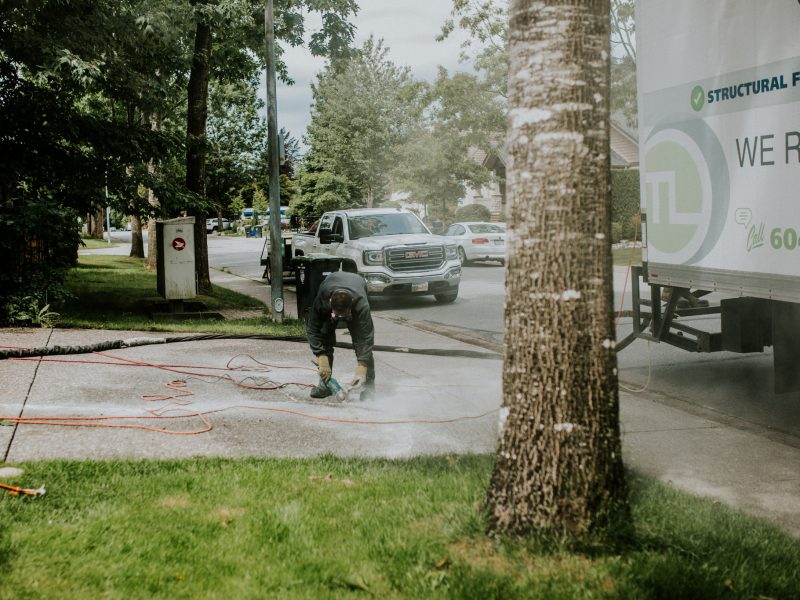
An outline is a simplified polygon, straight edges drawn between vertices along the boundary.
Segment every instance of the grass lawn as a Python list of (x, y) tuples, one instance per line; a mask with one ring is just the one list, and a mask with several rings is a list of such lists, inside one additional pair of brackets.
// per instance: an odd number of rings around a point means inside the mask
[[(56, 326), (67, 327), (158, 331), (254, 334), (303, 335), (306, 329), (297, 320), (286, 320), (281, 324), (274, 324), (267, 314), (242, 318), (221, 320), (152, 320), (147, 313), (148, 307), (165, 301), (156, 291), (156, 272), (145, 270), (143, 259), (98, 255), (80, 257), (76, 268), (70, 271), (66, 284), (73, 297), (61, 306), (53, 309), (61, 314)], [(196, 300), (203, 303), (209, 311), (220, 311), (225, 309), (264, 311), (264, 303), (248, 296), (214, 285), (211, 295), (198, 295)]]
[(109, 245), (107, 240), (103, 240), (94, 238), (80, 238), (83, 244), (78, 250), (86, 250), (106, 248), (112, 248), (117, 247), (118, 244), (113, 243)]
[(400, 598), (561, 598), (700, 599), (727, 598), (797, 598), (800, 580), (800, 543), (773, 528), (719, 504), (680, 493), (670, 487), (644, 478), (630, 477), (634, 537), (623, 548), (577, 552), (528, 540), (488, 540), (479, 508), (490, 475), (491, 456), (425, 458), (406, 461), (351, 459), (199, 459), (183, 461), (37, 462), (24, 465), (26, 472), (15, 484), (35, 488), (44, 482), (49, 492), (40, 498), (0, 496), (0, 598)]

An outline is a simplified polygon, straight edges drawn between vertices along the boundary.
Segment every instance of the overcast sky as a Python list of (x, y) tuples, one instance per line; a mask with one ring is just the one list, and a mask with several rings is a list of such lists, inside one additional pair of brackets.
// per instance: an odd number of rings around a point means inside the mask
[[(450, 0), (359, 0), (360, 10), (355, 19), (356, 31), (355, 46), (360, 47), (371, 34), (377, 39), (382, 38), (389, 49), (389, 59), (399, 65), (409, 66), (415, 79), (433, 80), (439, 64), (451, 71), (471, 69), (458, 61), (462, 36), (449, 38), (443, 42), (437, 42), (436, 38), (444, 22), (450, 15), (452, 5)], [(311, 90), (310, 85), (315, 79), (315, 74), (323, 69), (325, 61), (312, 57), (304, 48), (289, 48), (284, 56), (290, 75), (297, 82), (291, 87), (278, 82), (277, 94), (279, 127), (284, 127), (301, 142), (310, 119)], [(309, 20), (307, 25), (309, 35), (319, 24)]]

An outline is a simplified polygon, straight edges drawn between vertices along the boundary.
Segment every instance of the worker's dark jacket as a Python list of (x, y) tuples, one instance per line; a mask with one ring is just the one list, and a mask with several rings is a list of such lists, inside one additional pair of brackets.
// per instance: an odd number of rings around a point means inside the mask
[(330, 298), (334, 291), (341, 289), (347, 290), (353, 295), (352, 316), (346, 326), (350, 332), (357, 360), (361, 364), (373, 365), (372, 355), (374, 343), (374, 331), (367, 294), (366, 282), (361, 276), (351, 273), (340, 271), (329, 274), (322, 283), (309, 314), (307, 325), (307, 335), (311, 350), (314, 355), (331, 354), (335, 338), (336, 323), (331, 317)]

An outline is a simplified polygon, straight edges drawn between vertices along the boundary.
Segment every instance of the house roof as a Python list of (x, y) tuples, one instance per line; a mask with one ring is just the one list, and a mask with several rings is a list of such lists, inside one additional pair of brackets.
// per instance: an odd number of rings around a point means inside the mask
[[(610, 120), (610, 132), (611, 162), (612, 166), (636, 167), (639, 163), (639, 150), (636, 130), (626, 125), (623, 118), (616, 116)], [(503, 149), (496, 152), (487, 152), (477, 148), (471, 148), (469, 154), (471, 158), (496, 173), (504, 173), (507, 162), (507, 152)]]

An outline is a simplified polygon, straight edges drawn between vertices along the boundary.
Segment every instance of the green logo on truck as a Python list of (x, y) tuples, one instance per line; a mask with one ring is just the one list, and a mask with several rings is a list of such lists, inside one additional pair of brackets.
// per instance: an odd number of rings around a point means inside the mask
[(705, 93), (702, 86), (698, 85), (693, 88), (691, 92), (690, 99), (691, 106), (695, 112), (699, 112), (703, 107), (705, 103)]
[(647, 245), (658, 253), (667, 254), (673, 264), (694, 264), (709, 253), (721, 236), (728, 210), (729, 196), (729, 175), (720, 143), (709, 127), (701, 119), (656, 127), (647, 139), (645, 151), (641, 185), (643, 204), (647, 217)]

